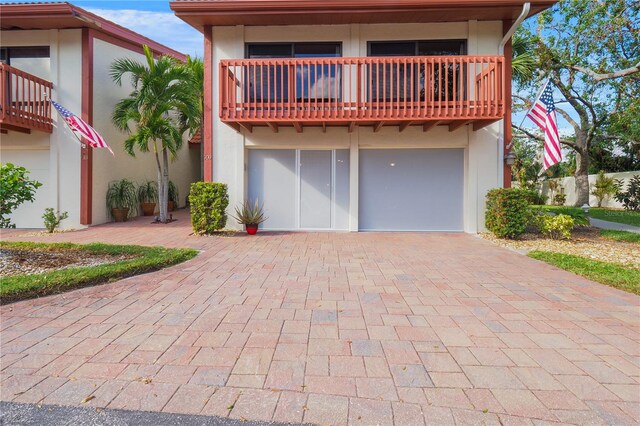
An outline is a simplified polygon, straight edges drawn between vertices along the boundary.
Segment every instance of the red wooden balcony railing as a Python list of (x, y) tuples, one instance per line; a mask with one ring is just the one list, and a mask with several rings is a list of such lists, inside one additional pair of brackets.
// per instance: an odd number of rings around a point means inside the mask
[(49, 99), (51, 95), (52, 83), (8, 65), (0, 63), (0, 129), (4, 132), (12, 130), (28, 133), (32, 130), (37, 130), (52, 133), (52, 113)]
[(419, 57), (384, 57), (222, 60), (219, 67), (220, 117), (222, 121), (234, 126), (242, 126), (250, 130), (255, 126), (269, 126), (276, 132), (279, 125), (295, 126), (300, 132), (303, 126), (372, 125), (377, 132), (383, 125), (399, 125), (401, 130), (410, 125), (423, 125), (426, 130), (436, 124), (448, 124), (451, 130), (472, 122), (477, 129), (502, 118), (505, 111), (504, 92), (504, 58), (500, 56), (423, 56)]

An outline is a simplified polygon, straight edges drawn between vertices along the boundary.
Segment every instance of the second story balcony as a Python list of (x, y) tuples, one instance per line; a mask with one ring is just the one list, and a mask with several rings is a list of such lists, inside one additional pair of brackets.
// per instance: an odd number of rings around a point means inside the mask
[(6, 64), (0, 62), (0, 132), (5, 133), (13, 131), (29, 133), (34, 130), (51, 133), (53, 128), (52, 123), (52, 115), (50, 99), (52, 88), (52, 83), (33, 75)]
[(307, 126), (323, 127), (342, 126), (352, 131), (355, 126), (372, 126), (376, 132), (384, 126), (397, 126), (400, 131), (411, 125), (420, 126), (426, 131), (437, 125), (447, 125), (451, 131), (470, 123), (475, 131), (502, 118), (505, 112), (505, 81), (504, 58), (500, 56), (436, 56), (332, 58), (256, 59), (222, 60), (219, 67), (220, 119), (237, 129), (243, 128), (250, 131), (257, 126), (267, 126), (277, 132), (281, 126), (294, 127), (299, 133)]

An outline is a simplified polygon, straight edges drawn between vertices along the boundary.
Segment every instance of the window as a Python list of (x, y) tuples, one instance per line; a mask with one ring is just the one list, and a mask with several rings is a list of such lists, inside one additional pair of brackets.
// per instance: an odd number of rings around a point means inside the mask
[[(280, 65), (253, 65), (246, 67), (244, 73), (249, 78), (246, 86), (246, 97), (251, 101), (274, 101), (278, 102), (287, 101), (291, 98), (296, 100), (309, 99), (332, 99), (340, 96), (340, 66), (326, 65), (297, 65), (295, 71), (289, 67)], [(327, 42), (319, 43), (263, 43), (247, 44), (246, 49), (246, 57), (250, 59), (275, 58), (317, 58), (340, 57), (342, 48), (341, 43)], [(290, 72), (295, 74), (295, 86), (290, 88), (289, 79)]]
[(49, 58), (50, 50), (49, 46), (30, 46), (28, 47), (4, 47), (0, 48), (0, 62), (7, 64), (20, 70), (29, 73), (46, 80), (50, 80), (50, 60)]
[[(435, 101), (453, 100), (455, 92), (458, 98), (466, 96), (465, 84), (466, 80), (465, 68), (460, 69), (460, 65), (444, 64), (425, 71), (425, 64), (397, 64), (376, 65), (371, 67), (371, 97), (373, 101), (385, 100), (390, 101), (418, 100), (423, 101), (425, 97), (425, 81), (429, 81), (430, 98)], [(450, 56), (466, 54), (466, 40), (433, 40), (431, 41), (394, 41), (370, 42), (368, 46), (369, 56), (389, 57), (398, 56)], [(461, 86), (463, 90), (453, 90), (455, 86)], [(462, 82), (460, 78), (461, 73), (464, 77)]]
[(0, 61), (9, 65), (11, 65), (11, 60), (22, 59), (49, 58), (50, 54), (50, 50), (49, 46), (30, 46), (28, 47), (4, 47), (0, 48)]

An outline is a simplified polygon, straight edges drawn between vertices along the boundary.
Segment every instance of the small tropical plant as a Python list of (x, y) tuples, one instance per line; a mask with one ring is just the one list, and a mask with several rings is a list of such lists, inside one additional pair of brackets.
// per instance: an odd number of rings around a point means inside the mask
[(114, 209), (129, 209), (128, 215), (131, 216), (136, 212), (137, 198), (136, 189), (134, 183), (127, 179), (123, 179), (110, 182), (107, 190), (106, 197), (107, 206), (110, 211)]
[(59, 213), (59, 212), (56, 213), (53, 208), (46, 208), (44, 213), (42, 217), (43, 218), (45, 227), (49, 233), (53, 233), (60, 224), (64, 219), (68, 218), (68, 212)]
[(562, 206), (565, 204), (566, 200), (566, 194), (564, 193), (557, 193), (553, 198), (554, 204), (558, 206)]
[(607, 177), (602, 169), (598, 174), (592, 190), (590, 194), (595, 196), (597, 201), (597, 207), (602, 207), (602, 203), (618, 193), (620, 185), (620, 182), (612, 177)]
[(156, 182), (149, 180), (138, 186), (137, 195), (139, 203), (153, 203), (157, 202), (158, 196), (158, 187)]
[(240, 224), (249, 225), (258, 225), (262, 223), (267, 220), (264, 214), (264, 208), (263, 204), (259, 204), (257, 198), (254, 203), (246, 201), (239, 207), (235, 207), (235, 215), (231, 216)]
[(12, 224), (9, 215), (21, 204), (25, 202), (33, 202), (35, 199), (36, 190), (43, 185), (42, 183), (29, 179), (29, 171), (23, 167), (9, 163), (5, 164), (0, 164), (0, 228), (15, 228), (15, 224)]
[(640, 211), (640, 175), (635, 175), (637, 176), (632, 177), (628, 183), (626, 190), (622, 191), (621, 189), (615, 196), (616, 200), (623, 204), (624, 210), (635, 211)]

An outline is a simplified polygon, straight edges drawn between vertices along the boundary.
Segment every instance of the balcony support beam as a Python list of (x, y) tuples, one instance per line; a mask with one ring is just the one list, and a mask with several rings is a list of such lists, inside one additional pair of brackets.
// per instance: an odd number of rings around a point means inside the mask
[(399, 125), (399, 132), (403, 132), (407, 127), (413, 124), (413, 121), (405, 121)]
[(424, 124), (423, 125), (423, 132), (427, 132), (437, 126), (440, 122), (441, 121), (431, 121)]
[(20, 133), (29, 134), (31, 133), (31, 129), (14, 125), (8, 124), (2, 124), (2, 129), (3, 133), (7, 133), (9, 130), (18, 132)]
[(245, 129), (250, 133), (252, 133), (253, 129), (253, 125), (249, 124), (250, 123), (239, 122), (238, 123), (241, 127)]
[(301, 122), (296, 121), (292, 123), (294, 124), (293, 125), (296, 130), (297, 133), (303, 133), (303, 126)]
[(353, 121), (349, 123), (348, 133), (353, 133), (357, 124), (355, 121)]
[(268, 127), (272, 129), (271, 130), (275, 133), (277, 133), (279, 132), (279, 128), (277, 123), (269, 122), (267, 122)]
[(322, 129), (323, 133), (326, 133), (327, 129), (327, 125), (326, 122), (323, 121), (322, 124)]
[(468, 124), (472, 122), (472, 120), (459, 120), (461, 121), (454, 122), (450, 124), (449, 125), (449, 132), (452, 132), (463, 126)]
[(384, 122), (382, 121), (378, 121), (374, 126), (374, 131), (375, 133), (379, 132), (384, 125)]

